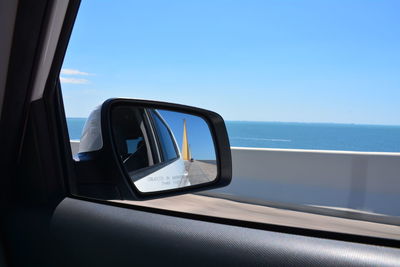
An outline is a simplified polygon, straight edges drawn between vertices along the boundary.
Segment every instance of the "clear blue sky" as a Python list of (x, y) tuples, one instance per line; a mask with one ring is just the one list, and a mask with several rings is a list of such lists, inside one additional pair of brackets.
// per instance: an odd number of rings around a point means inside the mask
[(299, 0), (251, 1), (105, 1), (83, 0), (70, 43), (61, 76), (67, 117), (86, 117), (92, 108), (111, 97), (126, 97), (152, 99), (188, 104), (217, 111), (227, 120), (361, 123), (374, 124), (400, 124), (400, 1), (366, 0), (305, 1)]

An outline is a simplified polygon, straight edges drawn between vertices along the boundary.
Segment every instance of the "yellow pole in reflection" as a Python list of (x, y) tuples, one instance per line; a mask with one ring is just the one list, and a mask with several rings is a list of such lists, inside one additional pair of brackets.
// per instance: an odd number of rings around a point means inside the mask
[(186, 121), (184, 118), (183, 123), (183, 132), (182, 149), (182, 156), (183, 160), (190, 160), (190, 153), (188, 139), (187, 134)]

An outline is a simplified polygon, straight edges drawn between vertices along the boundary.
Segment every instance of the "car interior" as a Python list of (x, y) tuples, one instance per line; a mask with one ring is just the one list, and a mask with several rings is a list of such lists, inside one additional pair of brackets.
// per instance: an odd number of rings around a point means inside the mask
[[(106, 201), (116, 195), (114, 189), (106, 186), (104, 166), (92, 165), (84, 160), (78, 166), (73, 159), (67, 127), (59, 74), (80, 4), (79, 0), (36, 1), (20, 0), (3, 0), (0, 4), (0, 126), (1, 158), (0, 193), (1, 199), (0, 266), (331, 266), (400, 266), (400, 243), (395, 239), (311, 229), (268, 223), (249, 222), (244, 220), (181, 212), (120, 201)], [(119, 154), (124, 154), (129, 150), (126, 141), (143, 137), (142, 133), (119, 133)], [(152, 195), (145, 198), (155, 199), (208, 189), (211, 184), (165, 194)], [(143, 140), (136, 144), (136, 151), (126, 158), (128, 165), (131, 157), (147, 153)], [(98, 179), (102, 185), (88, 188), (85, 182)], [(141, 166), (147, 166), (149, 162), (147, 157), (142, 157)], [(230, 159), (230, 155), (220, 154), (221, 159)], [(129, 165), (129, 171), (136, 170), (137, 166)], [(114, 183), (117, 178), (107, 177)], [(115, 113), (115, 119), (123, 119)], [(225, 182), (221, 181), (217, 186), (223, 186)], [(227, 166), (223, 161), (220, 166)]]
[[(118, 153), (119, 153), (123, 163), (129, 172), (131, 172), (142, 168), (149, 167), (149, 160), (148, 155), (147, 146), (144, 142), (144, 134), (142, 131), (140, 126), (143, 122), (143, 118), (140, 114), (140, 111), (134, 109), (126, 108), (122, 111), (119, 107), (118, 109), (114, 110), (112, 114), (112, 119), (117, 126), (113, 129), (113, 133), (115, 137), (115, 142), (117, 146)], [(141, 140), (136, 144), (128, 150), (128, 140)], [(125, 116), (121, 116), (121, 114), (129, 114)]]

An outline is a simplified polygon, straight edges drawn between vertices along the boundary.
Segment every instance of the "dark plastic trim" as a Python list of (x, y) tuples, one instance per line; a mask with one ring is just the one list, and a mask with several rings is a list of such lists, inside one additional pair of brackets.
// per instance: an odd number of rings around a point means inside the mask
[(77, 197), (73, 196), (71, 197), (80, 200), (87, 201), (110, 206), (118, 207), (157, 214), (170, 216), (207, 222), (241, 227), (288, 234), (313, 237), (332, 240), (344, 241), (348, 242), (382, 246), (396, 248), (400, 248), (400, 240), (390, 239), (371, 236), (367, 236), (345, 233), (341, 233), (329, 231), (312, 229), (281, 225), (269, 223), (264, 223), (228, 218), (211, 216), (207, 215), (184, 212), (159, 208), (136, 205), (131, 203), (117, 202), (113, 202), (97, 199), (90, 199), (83, 197)]

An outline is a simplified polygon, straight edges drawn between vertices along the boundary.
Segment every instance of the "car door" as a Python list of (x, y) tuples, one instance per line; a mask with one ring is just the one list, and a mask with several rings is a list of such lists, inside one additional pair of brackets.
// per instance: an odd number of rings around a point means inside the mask
[(173, 211), (139, 205), (90, 199), (72, 195), (71, 191), (76, 177), (68, 136), (59, 81), (59, 74), (68, 41), (79, 6), (79, 1), (31, 1), (19, 0), (18, 5), (5, 1), (14, 8), (8, 17), (13, 32), (5, 36), (2, 42), (8, 41), (12, 44), (8, 64), (1, 117), (2, 166), (1, 183), (1, 244), (6, 266), (130, 266), (157, 265), (208, 266), (291, 265), (308, 266), (333, 265), (356, 266), (394, 266), (400, 264), (399, 242), (389, 239), (377, 238), (269, 224), (254, 223), (246, 221)]

